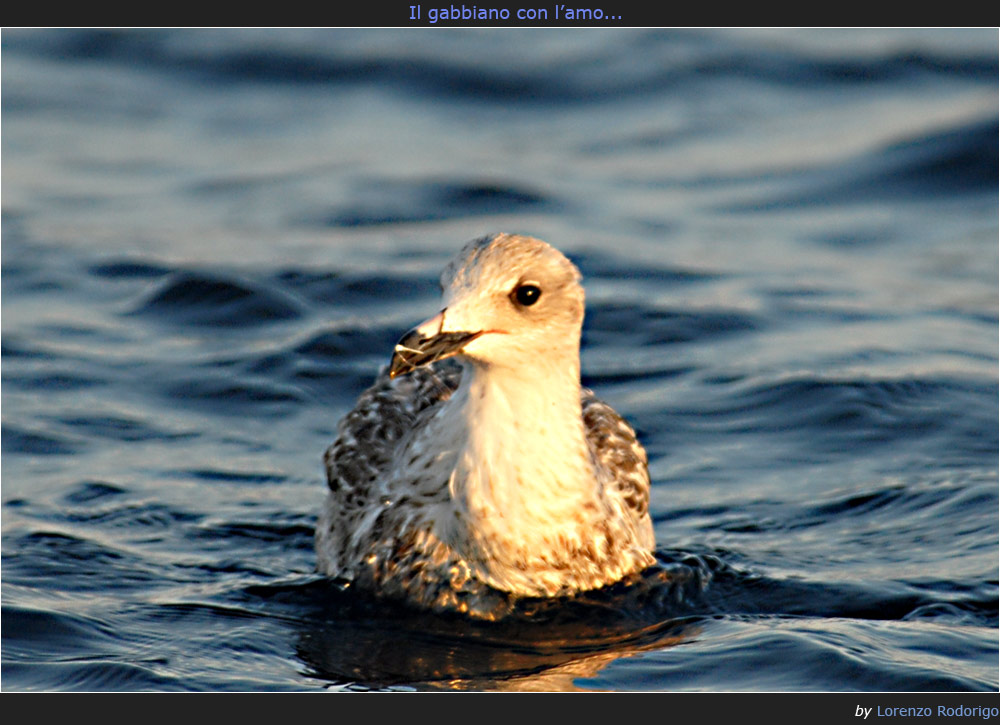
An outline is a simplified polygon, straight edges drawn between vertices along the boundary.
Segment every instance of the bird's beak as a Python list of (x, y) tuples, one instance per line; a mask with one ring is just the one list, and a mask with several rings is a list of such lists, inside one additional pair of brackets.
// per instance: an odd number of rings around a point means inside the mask
[(464, 346), (484, 333), (480, 331), (476, 332), (456, 331), (443, 332), (444, 317), (447, 310), (442, 310), (439, 314), (406, 333), (396, 344), (389, 368), (389, 377), (393, 378), (408, 373), (417, 368), (455, 355), (461, 352)]

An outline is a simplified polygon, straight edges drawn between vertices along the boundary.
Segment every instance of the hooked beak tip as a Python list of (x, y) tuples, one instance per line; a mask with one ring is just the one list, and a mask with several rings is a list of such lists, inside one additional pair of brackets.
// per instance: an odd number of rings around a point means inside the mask
[(396, 345), (390, 362), (388, 374), (391, 379), (410, 372), (420, 367), (460, 354), (468, 343), (480, 336), (484, 332), (439, 332), (430, 336), (425, 336), (420, 328), (416, 328), (405, 335)]

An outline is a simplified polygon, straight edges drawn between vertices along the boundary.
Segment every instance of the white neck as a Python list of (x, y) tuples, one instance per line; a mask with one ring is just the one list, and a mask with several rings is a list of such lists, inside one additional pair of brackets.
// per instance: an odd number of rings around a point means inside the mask
[(586, 440), (581, 410), (578, 357), (565, 355), (534, 365), (521, 365), (517, 369), (467, 363), (461, 386), (449, 402), (441, 424), (460, 426), (465, 432), (449, 484), (453, 508), (442, 534), (483, 577), (506, 589), (525, 590), (538, 585), (521, 579), (538, 578), (538, 569), (566, 567), (602, 510), (600, 490)]

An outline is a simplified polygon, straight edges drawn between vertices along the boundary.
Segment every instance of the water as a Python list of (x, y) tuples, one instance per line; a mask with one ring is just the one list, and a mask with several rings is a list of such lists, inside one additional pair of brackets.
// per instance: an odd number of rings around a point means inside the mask
[[(577, 689), (596, 690), (997, 690), (998, 414), (997, 31), (749, 31), (38, 31), (3, 32), (2, 415), (2, 687), (7, 690)], [(342, 416), (388, 358), (399, 334), (437, 310), (437, 273), (464, 242), (491, 231), (526, 232), (555, 244), (580, 264), (589, 296), (583, 355), (584, 381), (634, 423), (650, 454), (659, 568), (635, 585), (566, 602), (530, 602), (509, 622), (488, 626), (406, 612), (344, 592), (315, 575), (311, 533), (324, 493), (320, 458)]]

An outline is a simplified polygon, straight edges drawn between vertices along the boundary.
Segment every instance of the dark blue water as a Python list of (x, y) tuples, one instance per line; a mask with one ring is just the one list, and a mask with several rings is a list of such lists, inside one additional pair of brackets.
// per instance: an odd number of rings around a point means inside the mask
[[(2, 32), (2, 685), (5, 690), (311, 690), (329, 688), (668, 690), (996, 690), (998, 686), (998, 41), (996, 30), (822, 31), (41, 31)], [(583, 269), (589, 302), (583, 353), (584, 381), (633, 422), (650, 453), (659, 567), (637, 584), (562, 602), (527, 602), (511, 620), (491, 626), (410, 613), (345, 592), (315, 575), (311, 533), (325, 491), (320, 458), (342, 416), (385, 362), (398, 335), (436, 310), (439, 269), (465, 241), (492, 231), (532, 233), (567, 252)]]

